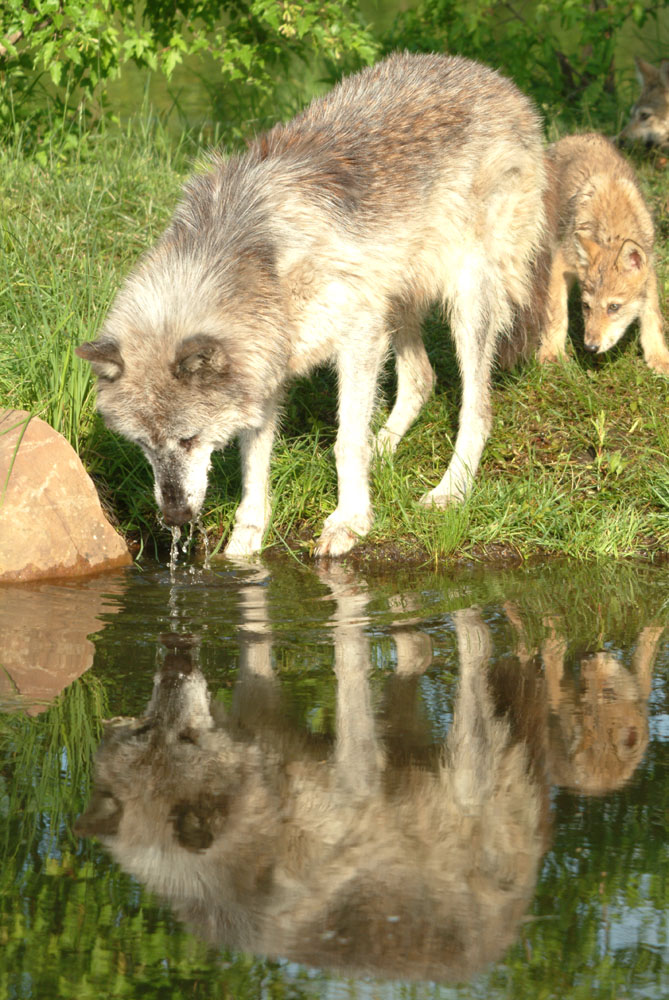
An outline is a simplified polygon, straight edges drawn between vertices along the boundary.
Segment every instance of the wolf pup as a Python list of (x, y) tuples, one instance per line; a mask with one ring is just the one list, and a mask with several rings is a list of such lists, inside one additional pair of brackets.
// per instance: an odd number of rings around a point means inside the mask
[(339, 488), (337, 508), (326, 520), (315, 554), (322, 557), (345, 554), (372, 525), (369, 489), (370, 428), (379, 372), (392, 343), (397, 356), (400, 390), (379, 444), (392, 448), (413, 422), (435, 381), (420, 337), (420, 320), (433, 301), (446, 306), (462, 372), (462, 404), (454, 454), (442, 481), (422, 499), (439, 506), (462, 499), (470, 488), (491, 424), (489, 378), (497, 341), (530, 296), (532, 262), (542, 239), (544, 170), (539, 116), (513, 84), (490, 69), (460, 57), (397, 54), (345, 80), (291, 121), (253, 140), (243, 155), (213, 160), (208, 171), (190, 179), (168, 230), (123, 286), (98, 338), (77, 348), (98, 377), (98, 408), (109, 426), (138, 443), (154, 468), (156, 497), (166, 523), (177, 526), (197, 517), (204, 500), (211, 453), (239, 437), (244, 487), (226, 554), (245, 556), (260, 550), (270, 515), (269, 464), (282, 393), (289, 380), (329, 361), (336, 366), (339, 383), (339, 423), (335, 451)]
[(658, 68), (642, 59), (635, 59), (636, 75), (642, 90), (637, 102), (632, 107), (629, 120), (616, 139), (622, 143), (643, 142), (647, 147), (658, 146), (669, 148), (669, 60), (663, 60)]
[(568, 323), (568, 289), (575, 280), (580, 283), (585, 330), (585, 346), (591, 352), (602, 353), (617, 343), (633, 320), (639, 319), (641, 344), (646, 362), (656, 372), (669, 376), (669, 352), (663, 336), (663, 324), (653, 263), (653, 223), (632, 169), (606, 138), (593, 133), (566, 137), (553, 144), (548, 151), (549, 174), (557, 192), (558, 212), (557, 242), (550, 273), (546, 320), (538, 356), (541, 361), (551, 361), (564, 354)]

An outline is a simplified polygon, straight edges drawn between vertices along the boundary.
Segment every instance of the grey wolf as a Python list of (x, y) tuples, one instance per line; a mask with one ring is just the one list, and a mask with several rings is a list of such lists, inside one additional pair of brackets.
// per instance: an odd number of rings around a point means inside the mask
[(545, 322), (538, 356), (541, 361), (552, 361), (564, 353), (568, 327), (568, 291), (576, 280), (580, 285), (583, 314), (585, 348), (594, 353), (605, 352), (618, 342), (632, 322), (638, 319), (641, 345), (646, 362), (656, 372), (669, 376), (669, 350), (665, 344), (654, 262), (654, 225), (633, 170), (607, 139), (595, 133), (565, 137), (548, 148), (549, 182), (555, 187), (558, 209), (556, 238), (550, 273)]
[(637, 78), (642, 89), (638, 99), (631, 109), (629, 121), (619, 134), (617, 140), (622, 143), (642, 142), (649, 147), (655, 146), (669, 147), (669, 60), (663, 60), (657, 68), (643, 59), (637, 58), (635, 64)]
[[(97, 755), (93, 796), (75, 828), (80, 836), (98, 836), (120, 866), (170, 903), (177, 916), (211, 944), (316, 965), (390, 977), (462, 980), (502, 953), (512, 942), (534, 892), (540, 859), (548, 840), (548, 792), (543, 765), (545, 695), (535, 671), (490, 669), (491, 632), (475, 607), (453, 613), (461, 677), (447, 740), (435, 740), (420, 722), (420, 672), (429, 665), (423, 633), (398, 631), (396, 672), (389, 677), (382, 708), (372, 694), (365, 588), (339, 574), (328, 583), (337, 605), (334, 618), (335, 728), (332, 736), (315, 734), (295, 723), (271, 666), (271, 635), (249, 625), (240, 631), (240, 667), (230, 709), (209, 700), (206, 681), (184, 637), (171, 637), (145, 716), (110, 723)], [(258, 586), (247, 608), (258, 620)]]
[(397, 54), (347, 79), (292, 120), (251, 141), (244, 155), (213, 159), (208, 170), (192, 177), (165, 235), (125, 282), (97, 340), (76, 348), (98, 377), (98, 408), (109, 426), (139, 444), (154, 469), (156, 498), (166, 524), (179, 525), (197, 517), (204, 500), (211, 454), (237, 436), (241, 450), (243, 491), (226, 554), (246, 556), (260, 550), (270, 515), (269, 467), (283, 391), (290, 379), (329, 362), (338, 374), (339, 418), (335, 454), (339, 488), (337, 508), (326, 520), (315, 554), (340, 556), (371, 528), (373, 516), (369, 490), (370, 428), (380, 370), (391, 346), (397, 357), (399, 394), (377, 444), (392, 450), (419, 412), (435, 381), (421, 339), (420, 320), (431, 303), (444, 304), (462, 371), (462, 401), (454, 454), (442, 480), (422, 501), (440, 506), (462, 499), (470, 489), (491, 424), (489, 378), (496, 344), (530, 296), (532, 263), (542, 239), (544, 171), (540, 123), (531, 103), (508, 81), (491, 69), (459, 57)]

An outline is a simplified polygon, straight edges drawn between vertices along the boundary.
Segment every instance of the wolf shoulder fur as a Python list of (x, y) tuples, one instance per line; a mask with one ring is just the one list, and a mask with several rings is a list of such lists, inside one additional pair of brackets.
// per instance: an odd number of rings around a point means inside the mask
[(242, 496), (226, 553), (245, 556), (260, 550), (270, 515), (269, 465), (283, 390), (291, 378), (332, 362), (338, 373), (339, 423), (335, 452), (339, 489), (337, 508), (327, 519), (316, 551), (319, 556), (343, 555), (373, 524), (368, 475), (373, 446), (369, 431), (379, 372), (391, 347), (397, 358), (398, 394), (377, 445), (392, 450), (418, 414), (433, 387), (434, 376), (421, 339), (421, 317), (435, 301), (446, 307), (462, 373), (462, 404), (454, 453), (443, 479), (422, 501), (440, 506), (462, 499), (470, 489), (491, 424), (489, 377), (497, 342), (529, 299), (532, 264), (542, 240), (544, 169), (539, 120), (529, 101), (511, 83), (491, 69), (459, 57), (399, 54), (348, 78), (289, 122), (252, 141), (245, 155), (214, 159), (208, 171), (191, 178), (167, 232), (123, 286), (98, 339), (77, 349), (98, 375), (98, 408), (109, 425), (141, 446), (154, 469), (156, 498), (167, 523), (179, 525), (198, 516), (204, 500), (211, 453), (238, 437), (242, 456)]
[(654, 264), (654, 232), (653, 223), (633, 170), (607, 139), (595, 133), (566, 137), (553, 144), (548, 151), (549, 178), (557, 193), (557, 239), (551, 266), (546, 321), (539, 353), (539, 360), (551, 361), (564, 354), (568, 327), (568, 290), (575, 280), (580, 284), (584, 320), (586, 349), (600, 354), (617, 343), (634, 320), (639, 320), (640, 340), (646, 362), (656, 372), (669, 376), (669, 351), (665, 342)]

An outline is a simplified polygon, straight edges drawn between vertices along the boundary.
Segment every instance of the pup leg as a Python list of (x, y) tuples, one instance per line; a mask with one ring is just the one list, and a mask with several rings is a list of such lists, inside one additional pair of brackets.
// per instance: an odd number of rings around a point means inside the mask
[(359, 537), (365, 535), (372, 525), (373, 517), (369, 489), (369, 466), (371, 454), (370, 425), (375, 399), (379, 371), (387, 349), (387, 335), (375, 321), (365, 329), (358, 328), (360, 336), (349, 338), (338, 359), (339, 395), (339, 424), (335, 449), (335, 456), (338, 481), (338, 506), (325, 522), (323, 530), (315, 551), (317, 557), (343, 555), (353, 547)]
[(239, 433), (242, 467), (242, 498), (235, 515), (235, 525), (225, 549), (225, 555), (233, 557), (247, 557), (259, 552), (262, 546), (263, 537), (269, 522), (271, 507), (269, 483), (270, 459), (277, 421), (277, 407), (275, 400), (268, 405), (265, 422), (260, 429), (250, 429)]
[(394, 452), (400, 440), (416, 418), (433, 390), (436, 379), (423, 344), (421, 328), (420, 316), (412, 311), (403, 311), (398, 317), (398, 324), (393, 334), (392, 341), (396, 356), (397, 378), (397, 394), (394, 406), (386, 422), (376, 437), (376, 449), (380, 452)]
[(462, 375), (462, 399), (459, 417), (459, 427), (452, 459), (440, 483), (421, 498), (422, 505), (444, 507), (463, 500), (471, 488), (485, 443), (489, 435), (492, 422), (490, 395), (490, 377), (498, 330), (501, 324), (490, 319), (490, 313), (483, 307), (484, 296), (470, 293), (462, 296), (451, 312), (451, 325)]
[(640, 340), (645, 360), (651, 369), (661, 374), (669, 376), (669, 350), (663, 336), (663, 325), (662, 316), (659, 304), (656, 275), (651, 265), (648, 272), (647, 294), (640, 315)]
[(557, 361), (561, 357), (565, 355), (565, 347), (568, 329), (568, 293), (569, 287), (566, 275), (566, 265), (561, 251), (557, 250), (552, 263), (546, 309), (547, 316), (546, 325), (541, 337), (541, 343), (537, 356), (541, 363)]

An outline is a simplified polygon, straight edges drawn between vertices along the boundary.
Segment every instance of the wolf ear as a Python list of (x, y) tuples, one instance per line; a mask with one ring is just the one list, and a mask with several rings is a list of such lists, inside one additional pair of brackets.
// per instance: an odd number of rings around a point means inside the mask
[(645, 267), (647, 262), (647, 258), (645, 253), (641, 246), (631, 239), (626, 239), (623, 242), (615, 263), (616, 268), (620, 271), (629, 272), (641, 272)]
[(664, 59), (661, 63), (659, 68), (659, 72), (660, 80), (663, 85), (665, 89), (669, 90), (669, 60)]
[(217, 379), (226, 373), (229, 367), (229, 359), (219, 340), (212, 336), (205, 334), (198, 334), (185, 339), (178, 345), (172, 368), (172, 373), (177, 379), (200, 378), (212, 378)]
[(581, 232), (576, 232), (577, 246), (577, 251), (581, 259), (582, 263), (586, 265), (590, 263), (601, 253), (601, 246)]
[(635, 68), (637, 79), (642, 88), (648, 83), (652, 84), (657, 81), (660, 74), (657, 68), (640, 57), (635, 57)]
[(124, 363), (119, 349), (116, 343), (112, 341), (99, 340), (83, 343), (75, 348), (76, 355), (90, 362), (94, 374), (100, 378), (110, 381), (114, 381), (124, 372)]

